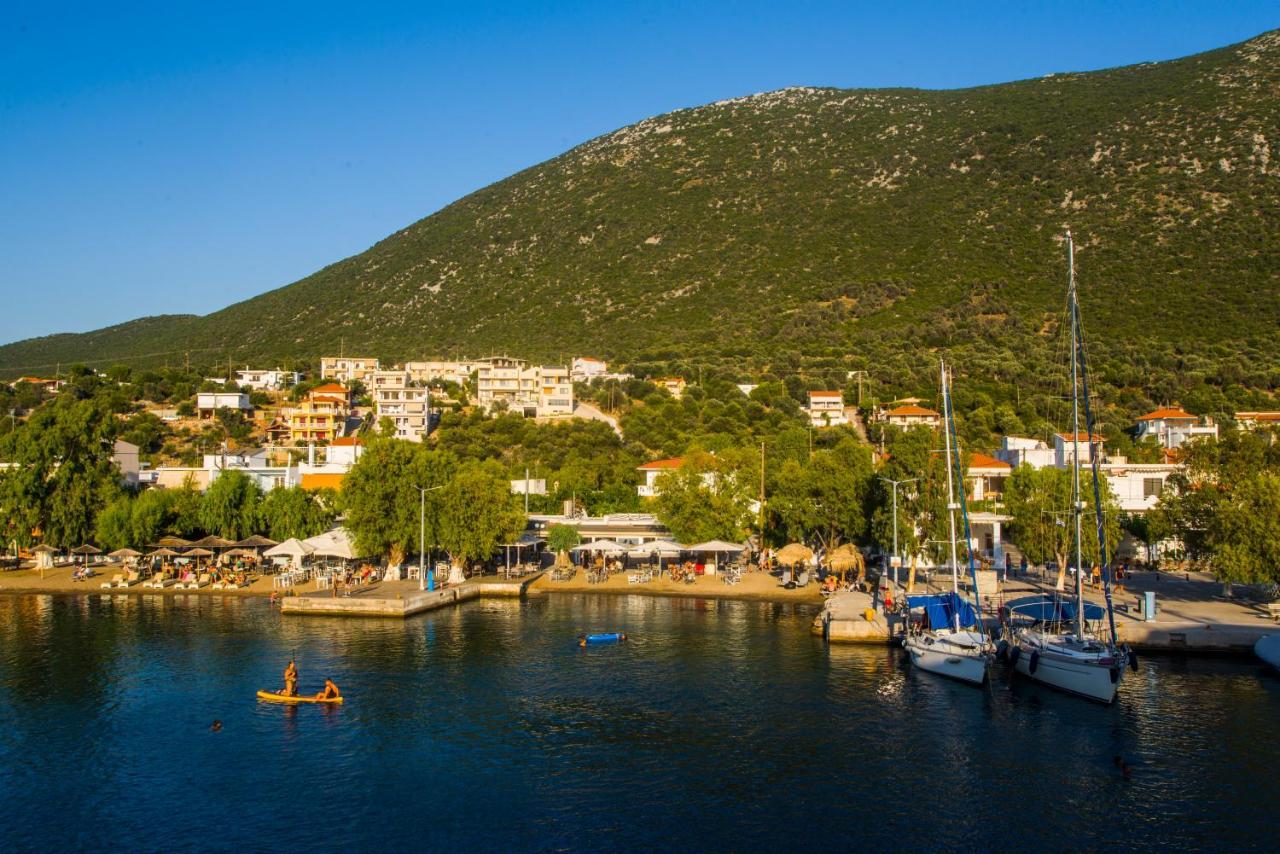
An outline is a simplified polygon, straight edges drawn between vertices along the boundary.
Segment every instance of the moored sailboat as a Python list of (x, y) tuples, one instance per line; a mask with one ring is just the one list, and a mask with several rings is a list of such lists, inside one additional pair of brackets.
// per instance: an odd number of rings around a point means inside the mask
[(910, 621), (903, 642), (913, 664), (924, 670), (975, 684), (985, 682), (993, 648), (982, 626), (975, 565), (971, 548), (967, 554), (975, 599), (972, 605), (960, 596), (956, 540), (956, 509), (962, 510), (966, 542), (971, 542), (968, 515), (962, 488), (960, 501), (956, 502), (953, 472), (959, 456), (958, 440), (953, 447), (955, 434), (947, 371), (944, 363), (940, 370), (945, 422), (948, 505), (952, 591), (939, 595), (911, 596), (907, 598), (908, 612), (921, 608), (926, 626)]
[[(1017, 672), (1049, 686), (1105, 703), (1113, 702), (1126, 666), (1137, 661), (1115, 643), (1116, 634), (1101, 497), (1100, 454), (1089, 399), (1083, 337), (1074, 267), (1074, 247), (1069, 230), (1066, 236), (1069, 275), (1068, 304), (1071, 325), (1072, 427), (1072, 513), (1074, 521), (1075, 589), (1074, 602), (1058, 596), (1036, 596), (1008, 603), (1012, 638), (1009, 646), (1002, 648)], [(1093, 478), (1095, 522), (1106, 603), (1105, 608), (1085, 602), (1083, 589), (1082, 517), (1085, 507), (1081, 497), (1080, 474), (1080, 441), (1083, 434), (1088, 442)], [(1082, 398), (1086, 433), (1080, 433)], [(1106, 619), (1109, 631), (1103, 632), (1089, 625), (1099, 626)]]

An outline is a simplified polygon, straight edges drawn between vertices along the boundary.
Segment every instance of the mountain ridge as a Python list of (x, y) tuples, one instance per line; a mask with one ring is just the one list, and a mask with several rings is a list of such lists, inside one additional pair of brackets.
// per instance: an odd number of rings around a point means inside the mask
[[(798, 366), (876, 368), (885, 383), (914, 384), (938, 349), (1023, 381), (1051, 357), (1050, 331), (1062, 300), (1061, 232), (1069, 224), (1077, 234), (1082, 291), (1100, 355), (1118, 373), (1103, 382), (1152, 394), (1155, 378), (1125, 377), (1127, 363), (1167, 380), (1189, 361), (1202, 379), (1231, 366), (1249, 392), (1271, 393), (1279, 366), (1271, 339), (1280, 323), (1277, 253), (1265, 222), (1276, 222), (1280, 153), (1268, 137), (1280, 123), (1280, 30), (1182, 59), (1089, 72), (1067, 72), (958, 90), (788, 88), (677, 110), (606, 133), (477, 191), (309, 276), (202, 317), (139, 320), (80, 335), (45, 336), (0, 347), (0, 371), (10, 374), (38, 364), (72, 361), (148, 363), (150, 353), (181, 351), (197, 340), (235, 361), (313, 358), (339, 345), (390, 359), (503, 350), (538, 359), (582, 352), (669, 368), (696, 359), (745, 373), (792, 370)], [(1219, 348), (1226, 332), (1240, 345)]]

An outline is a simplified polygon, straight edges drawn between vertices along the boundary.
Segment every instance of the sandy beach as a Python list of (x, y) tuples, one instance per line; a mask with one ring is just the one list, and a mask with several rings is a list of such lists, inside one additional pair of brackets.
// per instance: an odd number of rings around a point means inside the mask
[[(545, 574), (528, 587), (529, 596), (558, 592), (620, 594), (757, 600), (821, 605), (823, 598), (816, 583), (804, 589), (787, 590), (779, 585), (777, 578), (764, 573), (746, 573), (736, 585), (725, 584), (718, 576), (702, 576), (691, 584), (675, 583), (666, 577), (643, 584), (630, 584), (626, 573), (619, 573), (600, 583), (588, 584), (584, 572), (580, 571), (569, 581), (552, 581), (549, 574)], [(73, 566), (63, 565), (41, 572), (33, 568), (0, 573), (0, 594), (194, 595), (268, 597), (276, 590), (271, 576), (257, 578), (246, 588), (225, 590), (206, 587), (197, 590), (153, 589), (136, 584), (131, 587), (105, 590), (99, 586), (123, 570), (118, 564), (94, 565), (97, 576), (87, 581), (72, 581)], [(294, 594), (306, 594), (318, 591), (313, 581), (292, 588)], [(386, 585), (371, 585), (371, 589)]]
[(627, 572), (616, 573), (601, 583), (588, 583), (584, 571), (578, 570), (571, 580), (565, 581), (554, 581), (549, 574), (545, 574), (529, 587), (530, 595), (546, 593), (596, 593), (757, 600), (820, 605), (824, 600), (816, 583), (803, 588), (789, 590), (779, 585), (777, 578), (765, 572), (745, 572), (740, 582), (730, 585), (723, 582), (720, 576), (701, 575), (693, 584), (678, 583), (665, 576), (647, 583), (629, 583)]

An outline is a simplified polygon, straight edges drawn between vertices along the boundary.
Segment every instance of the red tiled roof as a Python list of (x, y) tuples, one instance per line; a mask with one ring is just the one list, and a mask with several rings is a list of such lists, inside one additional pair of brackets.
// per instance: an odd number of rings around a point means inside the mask
[(348, 391), (345, 387), (337, 383), (327, 383), (310, 389), (312, 393), (316, 393), (325, 394), (325, 393), (346, 395)]
[(365, 441), (356, 436), (346, 436), (335, 439), (331, 442), (331, 446), (364, 446)]
[(809, 398), (818, 398), (822, 397), (831, 398), (842, 398), (842, 392), (838, 391), (809, 391)]
[(932, 410), (914, 405), (904, 405), (891, 410), (886, 413), (886, 416), (897, 417), (926, 417), (941, 418), (940, 414)]
[(1242, 411), (1236, 413), (1237, 420), (1270, 421), (1280, 421), (1280, 411)]
[(1137, 419), (1138, 421), (1161, 420), (1195, 420), (1196, 416), (1192, 415), (1177, 407), (1161, 407)]
[(676, 469), (680, 467), (683, 462), (682, 458), (672, 458), (653, 461), (637, 466), (638, 470), (653, 470)]
[(992, 468), (1013, 469), (1009, 463), (983, 453), (973, 451), (970, 455), (970, 468)]
[[(1079, 432), (1075, 437), (1078, 441), (1086, 443), (1090, 442), (1090, 436), (1085, 432)], [(1073, 434), (1057, 433), (1059, 437), (1067, 441), (1073, 441)], [(1094, 433), (1092, 441), (1096, 443), (1103, 443), (1105, 440), (1103, 436)]]

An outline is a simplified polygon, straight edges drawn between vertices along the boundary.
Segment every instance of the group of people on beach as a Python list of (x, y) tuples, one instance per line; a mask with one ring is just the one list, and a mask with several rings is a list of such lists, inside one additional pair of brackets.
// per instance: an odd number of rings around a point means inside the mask
[[(282, 697), (299, 697), (297, 690), (298, 672), (295, 659), (291, 659), (284, 671), (284, 680), (285, 686), (281, 692)], [(326, 678), (324, 689), (315, 696), (315, 700), (325, 700), (336, 699), (341, 696), (340, 690), (334, 681), (330, 678)]]

